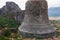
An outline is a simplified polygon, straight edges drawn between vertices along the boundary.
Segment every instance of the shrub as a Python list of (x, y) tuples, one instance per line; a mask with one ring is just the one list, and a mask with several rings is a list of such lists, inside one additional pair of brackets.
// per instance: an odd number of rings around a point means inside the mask
[(0, 40), (8, 40), (10, 39), (6, 39), (4, 36), (0, 36)]
[(5, 28), (3, 27), (12, 28), (17, 28), (20, 24), (16, 21), (12, 19), (8, 19), (3, 17), (0, 17), (0, 27)]
[(9, 37), (11, 33), (9, 30), (5, 30), (7, 31), (4, 31), (3, 35), (7, 37)]

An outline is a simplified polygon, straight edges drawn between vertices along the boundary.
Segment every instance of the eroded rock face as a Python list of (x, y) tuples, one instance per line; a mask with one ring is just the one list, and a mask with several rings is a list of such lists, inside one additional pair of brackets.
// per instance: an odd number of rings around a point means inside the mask
[(5, 3), (7, 4), (0, 9), (4, 12), (1, 13), (8, 13), (6, 12), (13, 13), (20, 12), (21, 10), (17, 4), (13, 2), (7, 2)]
[(6, 2), (6, 7), (8, 11), (15, 12), (20, 12), (21, 10), (17, 4), (13, 2)]
[(21, 23), (23, 21), (25, 13), (24, 14), (25, 10), (21, 10), (17, 4), (13, 2), (6, 2), (6, 5), (2, 7), (0, 11), (0, 15), (1, 15), (10, 19), (14, 19), (19, 22)]
[(15, 16), (15, 20), (16, 20), (21, 24), (23, 22), (25, 14), (25, 10), (21, 10), (21, 12), (19, 14)]
[(21, 35), (31, 37), (35, 38), (34, 37), (40, 38), (44, 38), (53, 37), (55, 34), (55, 30), (49, 23), (48, 15), (47, 12), (48, 14), (47, 7), (48, 9), (47, 4), (48, 3), (44, 0), (40, 0), (36, 1), (38, 0), (32, 0), (34, 1), (30, 0), (28, 2), (27, 0), (26, 6), (26, 10), (24, 20), (20, 27), (19, 26), (19, 31)]

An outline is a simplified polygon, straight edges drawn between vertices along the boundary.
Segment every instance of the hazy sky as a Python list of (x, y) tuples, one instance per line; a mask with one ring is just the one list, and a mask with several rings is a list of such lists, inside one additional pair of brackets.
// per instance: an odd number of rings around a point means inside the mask
[[(19, 5), (19, 6), (21, 9), (25, 9), (25, 4), (27, 0), (0, 0), (0, 8), (4, 6), (5, 4), (5, 2), (10, 1), (12, 1)], [(48, 7), (53, 7), (60, 6), (60, 0), (47, 0), (48, 4)]]

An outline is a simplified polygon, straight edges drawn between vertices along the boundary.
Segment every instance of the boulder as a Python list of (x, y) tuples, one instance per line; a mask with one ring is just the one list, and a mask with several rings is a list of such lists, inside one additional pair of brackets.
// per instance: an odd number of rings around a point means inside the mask
[(21, 23), (23, 20), (24, 16), (25, 12), (24, 14), (25, 10), (21, 10), (17, 4), (13, 2), (6, 2), (6, 5), (1, 8), (0, 11), (0, 15), (1, 15), (9, 19), (13, 19)]

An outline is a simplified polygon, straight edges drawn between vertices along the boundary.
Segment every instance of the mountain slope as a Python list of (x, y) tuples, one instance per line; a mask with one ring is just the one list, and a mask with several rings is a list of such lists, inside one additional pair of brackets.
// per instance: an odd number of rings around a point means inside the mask
[(48, 13), (49, 17), (59, 17), (60, 15), (60, 7), (52, 7), (48, 9)]

